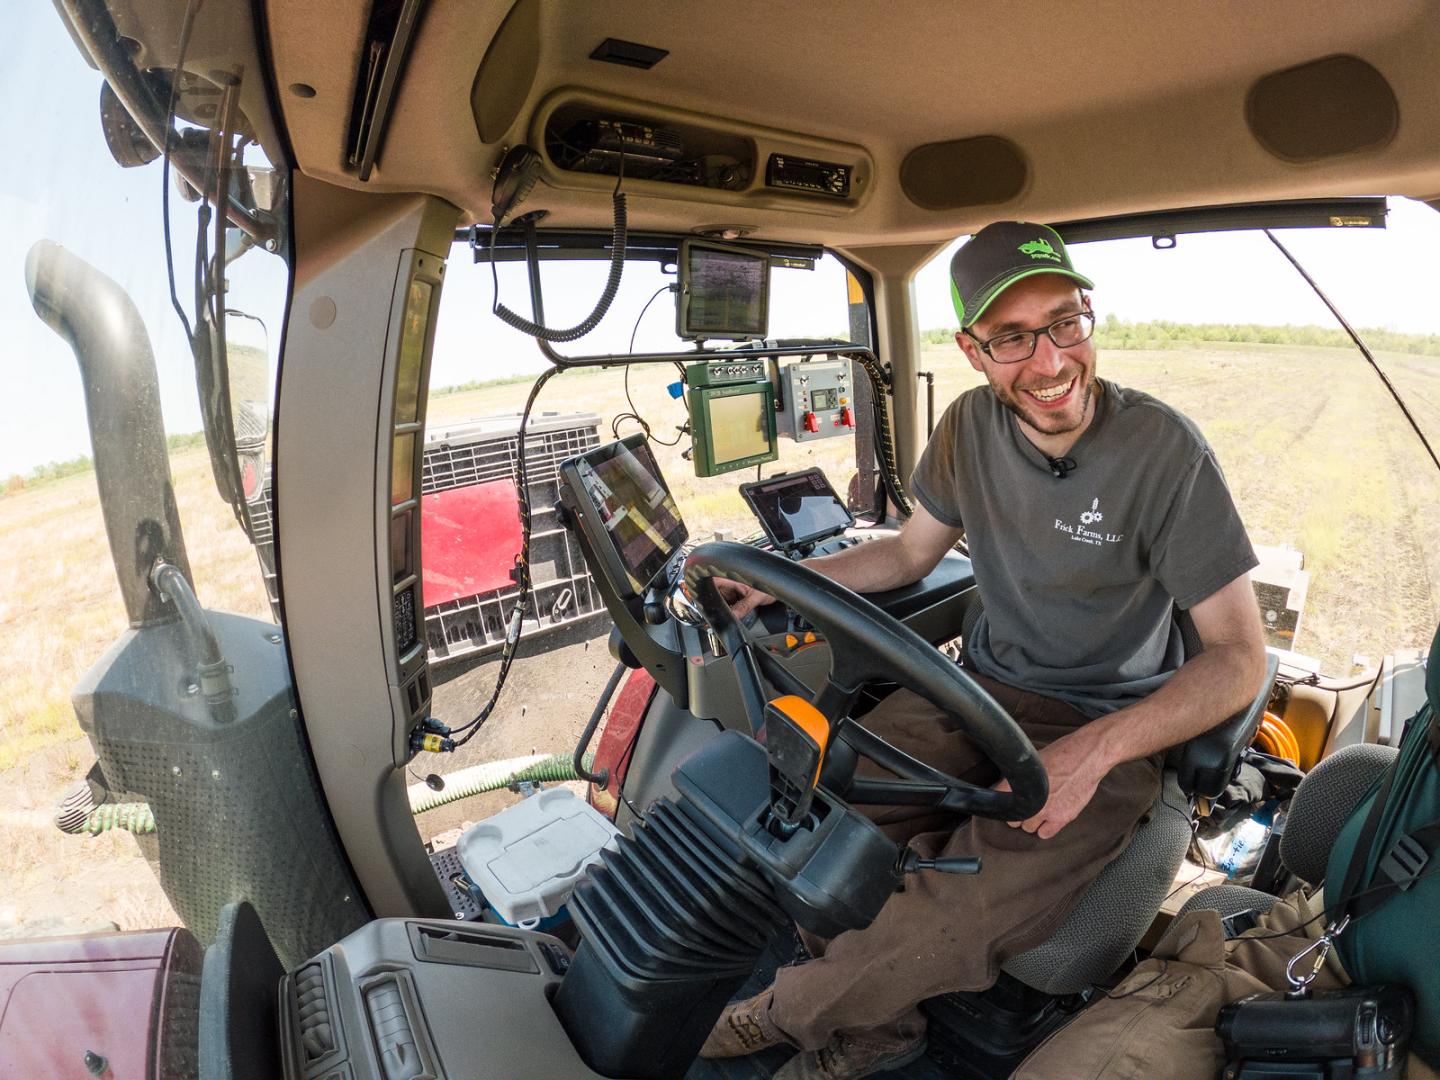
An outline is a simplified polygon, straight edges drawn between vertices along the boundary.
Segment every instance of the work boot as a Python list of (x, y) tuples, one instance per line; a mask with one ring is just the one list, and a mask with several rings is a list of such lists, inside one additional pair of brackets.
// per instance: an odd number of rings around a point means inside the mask
[(773, 986), (750, 998), (726, 1006), (700, 1051), (701, 1058), (724, 1058), (748, 1055), (782, 1044), (794, 1045), (775, 1025), (770, 1015), (773, 993)]
[(907, 1039), (889, 1039), (880, 1034), (860, 1036), (838, 1034), (820, 1051), (806, 1051), (794, 1057), (773, 1075), (773, 1080), (856, 1080), (903, 1067), (919, 1059), (926, 1052), (927, 1040), (923, 1032)]

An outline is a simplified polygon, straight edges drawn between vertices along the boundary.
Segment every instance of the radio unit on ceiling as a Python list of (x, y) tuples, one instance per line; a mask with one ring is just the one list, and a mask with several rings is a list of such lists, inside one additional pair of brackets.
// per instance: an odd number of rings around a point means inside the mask
[(673, 132), (640, 122), (609, 118), (591, 118), (579, 121), (567, 130), (563, 140), (572, 153), (579, 155), (570, 167), (578, 170), (595, 169), (602, 165), (613, 166), (623, 155), (628, 167), (631, 163), (656, 165), (678, 161), (684, 157), (683, 140)]
[(772, 152), (768, 160), (766, 171), (766, 183), (767, 187), (806, 191), (841, 198), (849, 198), (853, 169), (850, 165), (797, 158)]

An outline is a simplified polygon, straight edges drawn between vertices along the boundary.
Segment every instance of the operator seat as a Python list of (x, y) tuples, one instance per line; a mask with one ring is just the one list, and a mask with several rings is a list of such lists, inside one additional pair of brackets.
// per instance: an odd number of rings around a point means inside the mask
[[(1340, 748), (1315, 766), (1294, 791), (1279, 847), (1281, 863), (1304, 883), (1315, 886), (1322, 884), (1335, 839), (1361, 800), (1383, 771), (1394, 763), (1399, 751), (1395, 747), (1363, 743)], [(1246, 886), (1223, 884), (1201, 890), (1181, 908), (1176, 918), (1198, 909), (1216, 910), (1222, 917), (1248, 912), (1262, 913), (1270, 910), (1278, 897)]]
[[(1242, 751), (1251, 743), (1268, 701), (1278, 666), (1277, 656), (1267, 652), (1266, 676), (1252, 703), (1220, 725), (1168, 751), (1159, 795), (1126, 849), (1107, 865), (1049, 940), (1002, 963), (1002, 970), (1030, 987), (1054, 995), (1074, 994), (1107, 978), (1132, 954), (1171, 889), (1191, 838), (1191, 807), (1195, 796), (1214, 798), (1228, 785)], [(1203, 647), (1187, 613), (1176, 611), (1187, 658), (1198, 654)]]

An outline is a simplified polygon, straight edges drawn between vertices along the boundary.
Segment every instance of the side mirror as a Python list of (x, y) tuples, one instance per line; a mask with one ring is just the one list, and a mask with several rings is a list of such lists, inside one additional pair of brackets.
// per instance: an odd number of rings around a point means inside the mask
[(108, 148), (117, 164), (124, 168), (144, 166), (160, 157), (160, 151), (155, 147), (106, 81), (101, 86), (99, 107), (102, 131)]
[(233, 440), (243, 495), (246, 502), (254, 505), (265, 497), (268, 475), (269, 410), (271, 379), (267, 329), (260, 319), (238, 310), (228, 309), (225, 314), (225, 330), (228, 382), (233, 424)]

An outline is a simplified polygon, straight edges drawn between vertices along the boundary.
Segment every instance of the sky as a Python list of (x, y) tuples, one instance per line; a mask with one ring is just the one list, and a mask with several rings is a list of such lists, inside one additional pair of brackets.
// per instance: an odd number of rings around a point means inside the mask
[[(0, 479), (90, 451), (78, 370), (71, 350), (33, 314), (25, 283), (25, 256), (38, 239), (56, 240), (120, 283), (132, 297), (147, 327), (160, 371), (166, 430), (187, 433), (200, 427), (191, 363), (179, 321), (169, 303), (160, 227), (161, 163), (128, 170), (116, 167), (103, 141), (98, 117), (99, 75), (85, 65), (49, 3), (25, 3), (6, 22), (14, 47), (0, 73), (0, 144), (8, 147), (0, 175)], [(1075, 246), (1076, 266), (1094, 280), (1096, 312), (1137, 320), (1333, 324), (1327, 311), (1263, 236), (1256, 234), (1182, 236), (1173, 251), (1154, 251), (1147, 239)], [(1440, 251), (1440, 214), (1414, 203), (1393, 199), (1389, 230), (1287, 230), (1280, 234), (1355, 325), (1440, 334), (1434, 263), (1415, 253)], [(431, 382), (437, 386), (538, 371), (545, 365), (533, 342), (492, 318), (489, 268), (473, 265), (468, 250), (456, 248), (447, 273)], [(606, 323), (574, 351), (625, 352), (633, 330), (638, 351), (673, 345), (674, 300), (661, 294), (636, 322), (646, 301), (669, 280), (654, 265), (630, 266)], [(813, 271), (776, 271), (770, 336), (830, 335), (845, 328), (843, 274), (832, 260)], [(228, 303), (263, 320), (272, 352), (279, 341), (285, 281), (279, 259), (253, 252), (230, 266)], [(547, 317), (550, 325), (572, 325), (588, 313), (604, 281), (603, 264), (546, 266)], [(921, 329), (954, 325), (946, 274), (948, 250), (918, 274), (915, 285)], [(189, 294), (195, 207), (171, 197), (178, 287), (182, 300)], [(501, 300), (528, 316), (528, 291), (518, 264), (501, 267)]]

